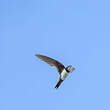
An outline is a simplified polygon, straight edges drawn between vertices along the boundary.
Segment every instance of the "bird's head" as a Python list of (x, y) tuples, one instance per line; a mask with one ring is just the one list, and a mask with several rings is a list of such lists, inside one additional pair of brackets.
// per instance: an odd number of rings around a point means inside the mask
[(71, 66), (73, 65), (68, 65), (70, 66), (66, 67), (67, 71), (71, 72), (72, 73), (75, 69), (75, 68)]

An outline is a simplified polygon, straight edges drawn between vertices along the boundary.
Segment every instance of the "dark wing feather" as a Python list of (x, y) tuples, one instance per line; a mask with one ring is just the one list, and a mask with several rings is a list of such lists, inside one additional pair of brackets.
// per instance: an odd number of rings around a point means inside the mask
[(64, 80), (60, 79), (59, 80), (55, 87), (56, 89), (60, 86), (63, 81)]
[(43, 55), (36, 54), (35, 56), (36, 56), (47, 63), (51, 66), (55, 66), (57, 69), (59, 73), (60, 74), (65, 67), (64, 66), (64, 65), (59, 62), (58, 61)]

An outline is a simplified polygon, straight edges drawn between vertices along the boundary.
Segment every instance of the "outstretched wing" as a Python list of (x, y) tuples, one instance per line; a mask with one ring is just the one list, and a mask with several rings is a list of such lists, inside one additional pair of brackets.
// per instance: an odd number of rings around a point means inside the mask
[(60, 79), (59, 80), (55, 87), (56, 89), (59, 88), (59, 87), (63, 81), (64, 80)]
[(36, 56), (47, 63), (51, 66), (55, 66), (57, 69), (59, 73), (60, 74), (64, 68), (65, 68), (63, 64), (62, 64), (58, 61), (43, 55), (38, 54), (34, 55)]

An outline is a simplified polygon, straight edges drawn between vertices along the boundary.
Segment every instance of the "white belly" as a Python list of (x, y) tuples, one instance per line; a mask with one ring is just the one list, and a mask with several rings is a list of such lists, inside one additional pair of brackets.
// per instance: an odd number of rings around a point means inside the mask
[(61, 79), (64, 80), (65, 80), (65, 78), (70, 74), (64, 69), (61, 74)]

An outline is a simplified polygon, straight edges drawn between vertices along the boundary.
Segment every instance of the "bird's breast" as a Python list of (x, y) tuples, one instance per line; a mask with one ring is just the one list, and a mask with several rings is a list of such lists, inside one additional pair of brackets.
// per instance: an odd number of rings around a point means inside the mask
[(65, 78), (70, 74), (64, 69), (61, 74), (61, 79), (64, 80), (65, 80)]

